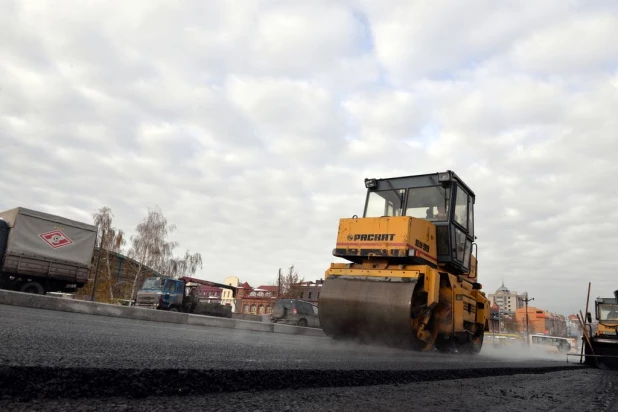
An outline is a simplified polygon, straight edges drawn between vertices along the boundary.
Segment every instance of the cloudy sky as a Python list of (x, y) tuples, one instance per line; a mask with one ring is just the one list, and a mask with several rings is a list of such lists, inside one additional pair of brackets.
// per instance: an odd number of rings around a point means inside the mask
[(385, 177), (455, 170), (477, 194), (476, 215), (481, 283), (491, 293), (503, 282), (514, 291), (528, 291), (537, 306), (567, 314), (584, 307), (588, 281), (593, 282), (593, 297), (618, 289), (618, 192), (613, 179), (618, 173), (618, 2), (564, 0), (532, 2), (460, 1), (218, 1), (0, 1), (0, 210), (23, 206), (88, 222), (97, 208), (108, 205), (115, 215), (114, 225), (131, 234), (150, 208), (158, 204), (169, 221), (178, 227), (170, 239), (180, 242), (179, 255), (186, 249), (201, 253), (205, 263), (199, 277), (220, 281), (234, 274), (256, 286), (275, 280), (277, 269), (294, 264), (305, 279), (319, 279), (331, 261), (339, 218), (362, 213), (365, 177)]

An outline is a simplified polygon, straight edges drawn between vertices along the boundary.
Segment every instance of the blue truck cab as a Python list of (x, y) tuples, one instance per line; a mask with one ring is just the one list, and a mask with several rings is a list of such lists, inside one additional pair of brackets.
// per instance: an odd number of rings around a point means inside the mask
[(182, 279), (176, 279), (165, 277), (152, 277), (146, 279), (142, 287), (137, 293), (136, 306), (149, 307), (149, 308), (179, 312), (187, 312), (191, 313), (199, 301), (198, 290), (199, 292), (199, 285), (186, 282)]

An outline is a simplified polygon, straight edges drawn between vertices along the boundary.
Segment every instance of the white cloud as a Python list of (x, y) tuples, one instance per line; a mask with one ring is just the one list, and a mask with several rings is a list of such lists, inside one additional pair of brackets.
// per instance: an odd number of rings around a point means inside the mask
[(481, 280), (489, 293), (503, 280), (512, 290), (528, 290), (538, 306), (567, 313), (582, 307), (587, 281), (593, 281), (593, 295), (615, 289), (613, 251), (617, 244), (618, 199), (610, 179), (618, 173), (613, 156), (617, 152), (618, 50), (614, 44), (617, 6), (612, 3), (548, 1), (534, 5), (489, 2), (428, 2), (347, 0), (306, 2), (236, 1), (171, 3), (79, 2), (57, 4), (9, 2), (0, 20), (0, 117), (1, 209), (24, 206), (83, 220), (104, 204), (113, 208), (116, 225), (131, 233), (150, 207), (159, 204), (168, 220), (179, 227), (171, 236), (183, 247), (202, 253), (206, 264), (201, 276), (218, 281), (233, 273), (255, 285), (273, 280), (278, 268), (294, 264), (307, 279), (319, 278), (330, 263), (339, 218), (362, 213), (365, 179), (454, 169), (477, 193), (476, 215)]
[(618, 47), (613, 42), (607, 40), (618, 37), (618, 15), (609, 14), (577, 15), (573, 16), (567, 20), (533, 33), (514, 44), (511, 53), (512, 62), (522, 70), (554, 76), (568, 74), (576, 74), (590, 71), (594, 72), (615, 64), (618, 59)]

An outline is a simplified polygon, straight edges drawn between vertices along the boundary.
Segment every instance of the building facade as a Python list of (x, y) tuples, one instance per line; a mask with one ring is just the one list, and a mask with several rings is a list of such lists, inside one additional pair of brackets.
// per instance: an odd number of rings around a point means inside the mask
[[(566, 319), (563, 315), (552, 313), (536, 307), (528, 306), (528, 310), (527, 329), (530, 334), (540, 334), (552, 336), (567, 337), (567, 324)], [(520, 332), (525, 335), (526, 331), (526, 308), (519, 308), (516, 312), (516, 317)]]
[(567, 326), (567, 336), (572, 337), (579, 337), (583, 336), (583, 331), (582, 333), (581, 325), (579, 322), (577, 314), (573, 314), (568, 316), (566, 320)]
[[(237, 310), (237, 305), (241, 300), (237, 298), (234, 298), (232, 290), (226, 289), (222, 289), (221, 298), (221, 302), (223, 305), (227, 305), (232, 307), (232, 313), (239, 313)], [(241, 285), (238, 277), (234, 276), (230, 276), (225, 279), (223, 283), (230, 286), (237, 288)], [(240, 304), (238, 307), (240, 308)]]
[[(276, 286), (261, 286), (257, 288), (253, 288), (245, 281), (238, 289), (237, 296), (240, 301), (240, 307), (237, 306), (235, 313), (251, 314), (258, 315), (267, 315), (271, 313), (277, 299), (276, 292)], [(274, 292), (272, 288), (275, 288)]]
[(322, 289), (322, 284), (309, 281), (310, 282), (303, 282), (296, 284), (292, 285), (292, 290), (296, 293), (297, 298), (302, 300), (307, 301), (317, 306), (318, 304), (320, 293)]
[(497, 289), (495, 293), (487, 295), (489, 300), (491, 304), (496, 304), (501, 312), (506, 312), (513, 313), (515, 312), (524, 305), (523, 299), (525, 298), (525, 294), (523, 295), (518, 295), (516, 291), (511, 291), (502, 283), (501, 287)]

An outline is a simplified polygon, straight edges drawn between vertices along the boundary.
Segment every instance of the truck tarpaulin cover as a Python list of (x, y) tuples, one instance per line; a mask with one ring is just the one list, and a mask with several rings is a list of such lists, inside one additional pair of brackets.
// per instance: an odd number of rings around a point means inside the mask
[(27, 209), (21, 207), (0, 213), (0, 217), (9, 224), (10, 232), (5, 253), (13, 255), (35, 256), (57, 260), (61, 260), (84, 266), (89, 266), (97, 234), (97, 226), (90, 225), (53, 215)]

